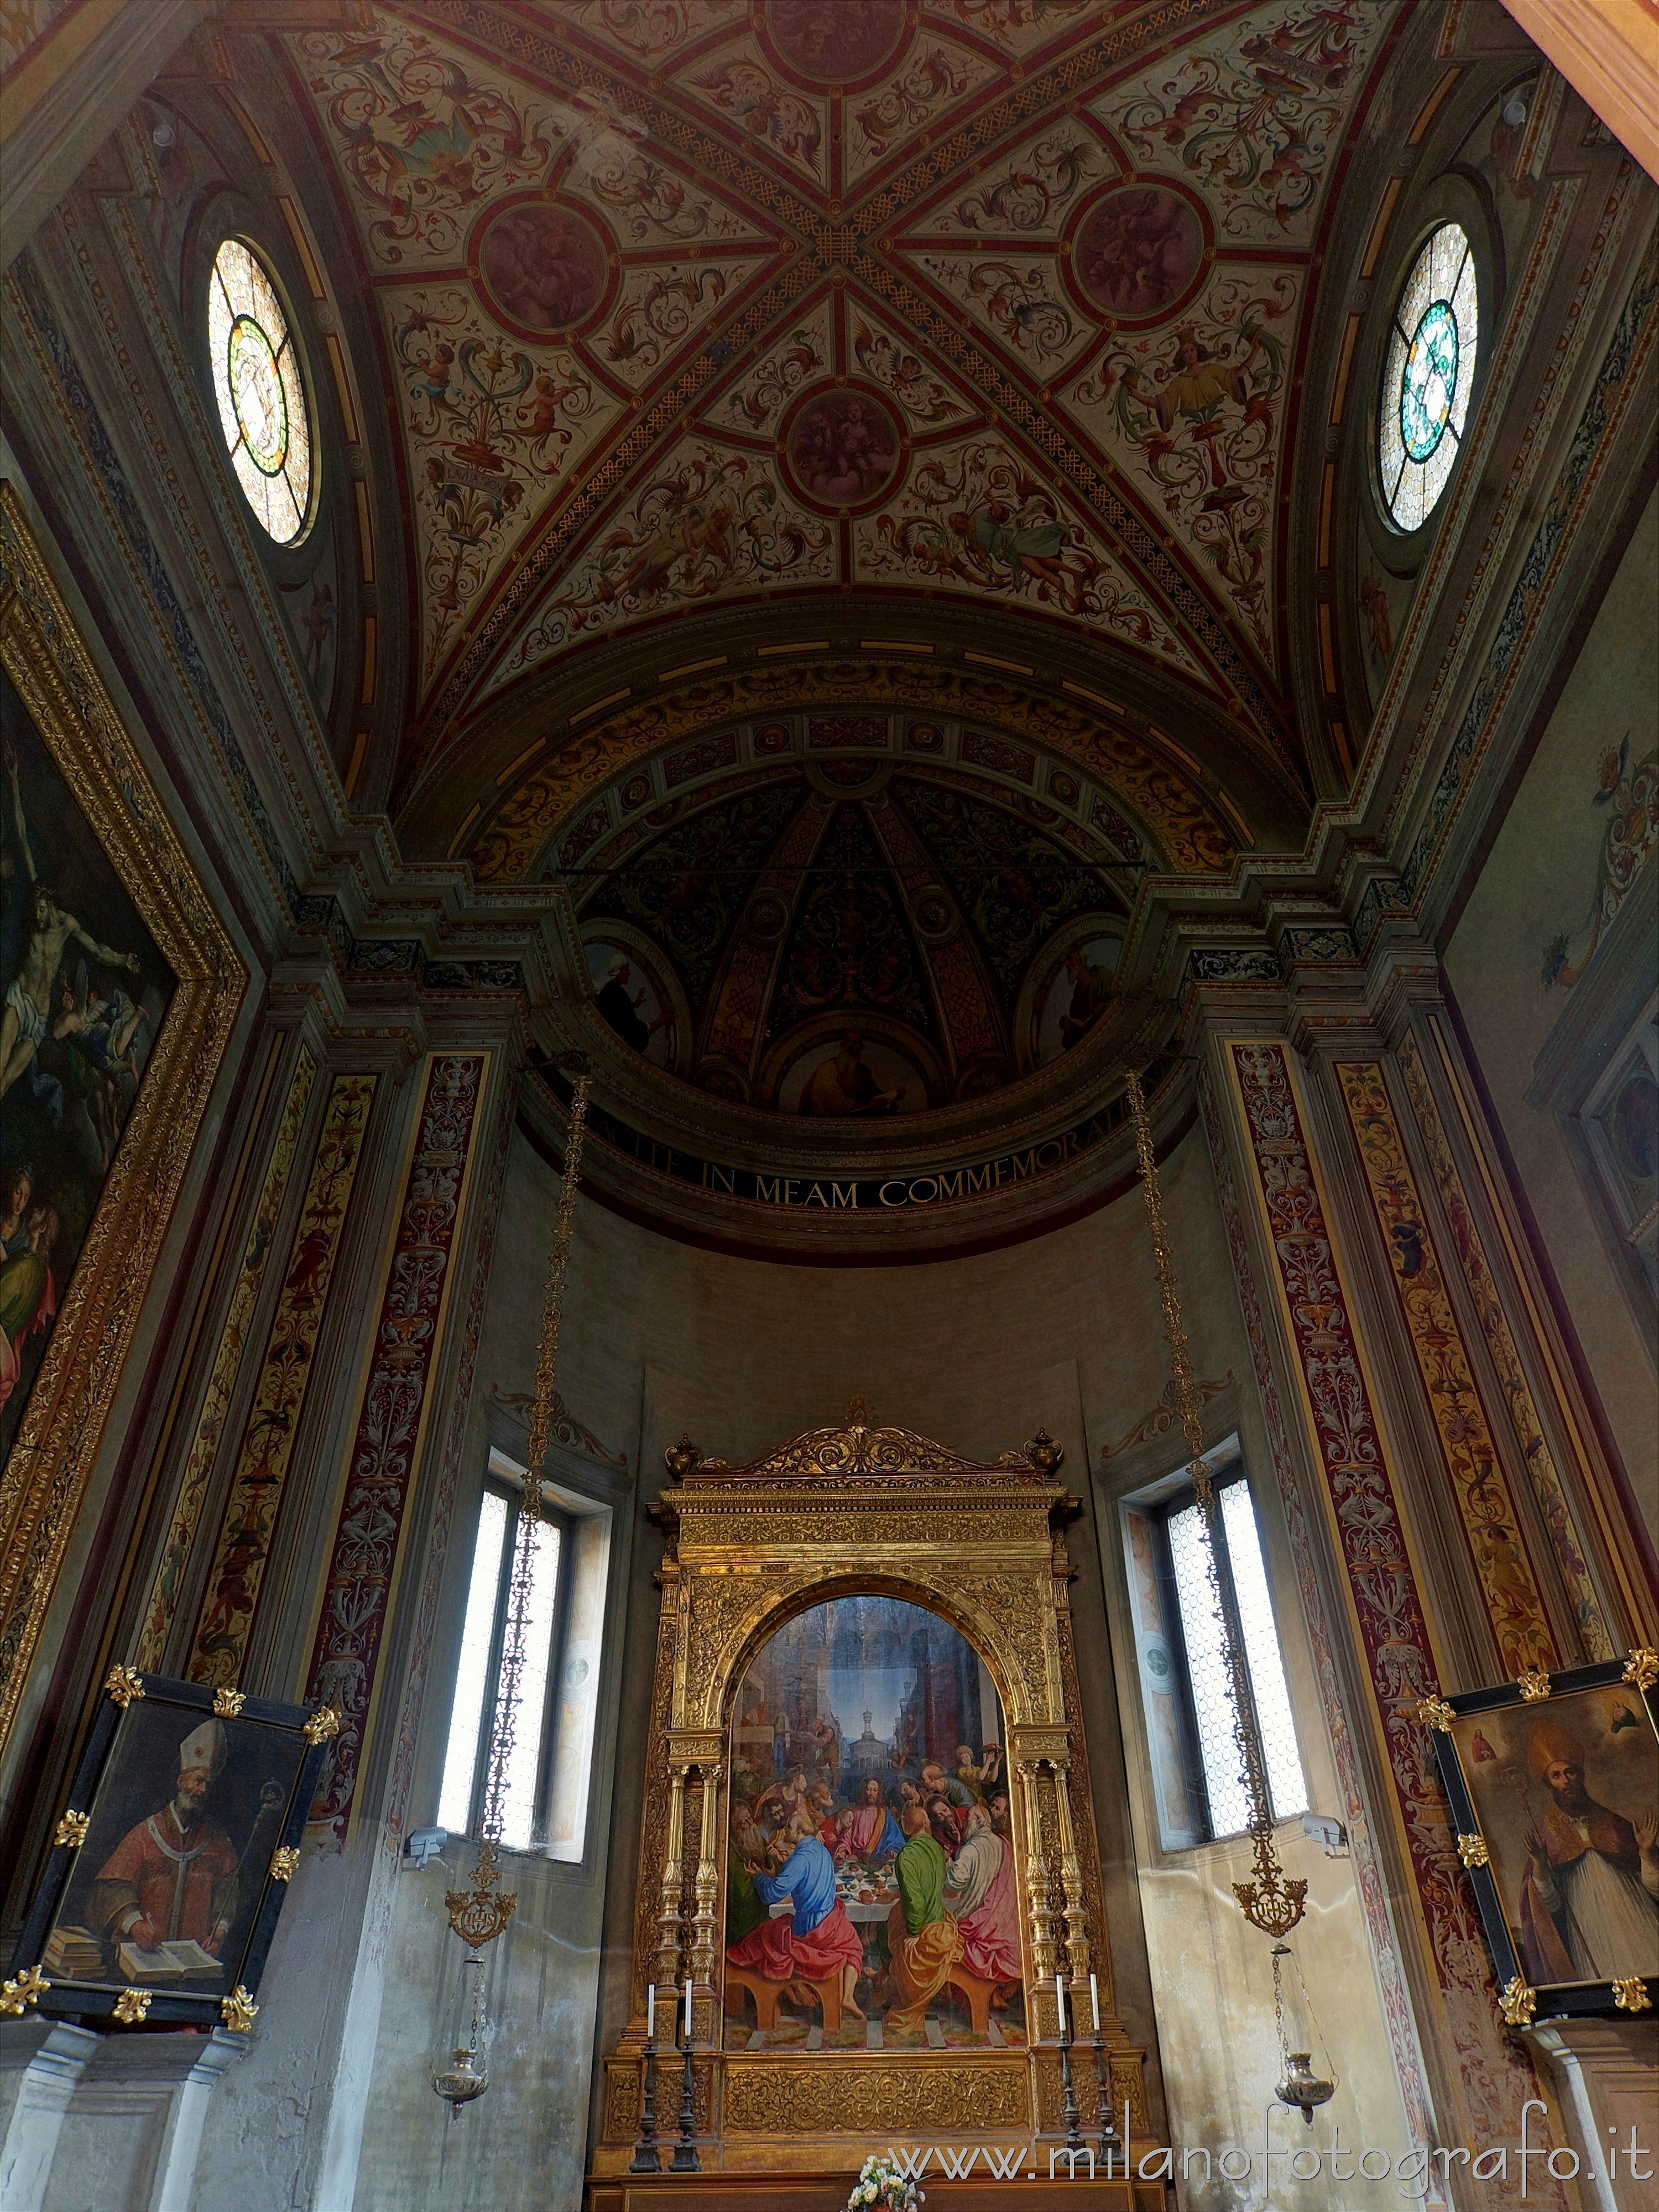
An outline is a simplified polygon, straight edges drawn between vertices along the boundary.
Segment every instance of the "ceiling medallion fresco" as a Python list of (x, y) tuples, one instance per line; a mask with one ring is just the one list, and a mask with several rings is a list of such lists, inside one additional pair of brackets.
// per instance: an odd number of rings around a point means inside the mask
[(397, 0), (362, 31), (308, 30), (282, 40), (368, 263), (397, 399), (415, 542), (419, 651), (404, 784), (455, 742), (480, 703), (599, 643), (765, 593), (876, 595), (902, 622), (941, 597), (1014, 611), (1158, 672), (1289, 776), (1300, 774), (1285, 685), (1285, 466), (1310, 296), (1331, 186), (1395, 8), (1393, 0), (1292, 0), (1243, 10), (1211, 0), (1108, 9), (1087, 0)]

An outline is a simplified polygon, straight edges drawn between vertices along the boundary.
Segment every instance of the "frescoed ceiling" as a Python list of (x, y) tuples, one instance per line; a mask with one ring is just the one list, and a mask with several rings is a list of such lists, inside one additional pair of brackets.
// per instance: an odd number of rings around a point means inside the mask
[(374, 296), (403, 455), (417, 639), (400, 793), (447, 775), (465, 815), (469, 731), (539, 719), (595, 656), (744, 612), (765, 623), (858, 597), (898, 640), (928, 637), (955, 612), (1024, 623), (1031, 656), (1052, 643), (1156, 686), (1164, 719), (1223, 728), (1252, 772), (1305, 798), (1308, 780), (1289, 702), (1286, 481), (1311, 289), (1336, 179), (1396, 12), (1395, 0), (398, 0), (363, 14), (364, 28), (290, 31), (280, 43), (315, 151), (325, 158)]

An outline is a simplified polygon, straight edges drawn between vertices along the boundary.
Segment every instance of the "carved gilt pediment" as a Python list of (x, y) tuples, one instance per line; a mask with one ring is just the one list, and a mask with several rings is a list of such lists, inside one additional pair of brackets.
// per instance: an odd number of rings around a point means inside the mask
[(1042, 1431), (1019, 1452), (1006, 1452), (994, 1462), (977, 1462), (902, 1427), (872, 1425), (860, 1401), (855, 1401), (844, 1424), (805, 1431), (756, 1462), (733, 1466), (718, 1458), (704, 1459), (685, 1438), (665, 1454), (672, 1475), (693, 1486), (714, 1477), (725, 1481), (786, 1482), (805, 1477), (835, 1482), (883, 1477), (1026, 1474), (1042, 1480), (1054, 1477), (1063, 1456), (1061, 1448)]

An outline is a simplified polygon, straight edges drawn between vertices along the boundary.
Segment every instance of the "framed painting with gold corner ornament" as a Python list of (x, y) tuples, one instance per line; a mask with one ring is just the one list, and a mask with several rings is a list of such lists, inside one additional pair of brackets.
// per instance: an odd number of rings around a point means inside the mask
[(1425, 1704), (1462, 1860), (1474, 1890), (1495, 1966), (1505, 2021), (1520, 2027), (1547, 2016), (1640, 2014), (1659, 2001), (1659, 1653), (1643, 1649), (1621, 1660), (1547, 1674), (1541, 1669), (1499, 1686)]
[[(15, 926), (5, 931), (8, 1064), (20, 1062), (12, 1087), (37, 1119), (43, 1143), (72, 1125), (82, 1136), (81, 1160), (55, 1159), (56, 1197), (31, 1191), (19, 1228), (33, 1268), (20, 1269), (6, 1312), (31, 1288), (30, 1341), (8, 1337), (1, 1358), (18, 1393), (0, 1486), (0, 1741), (10, 1729), (146, 1295), (248, 977), (46, 563), (14, 486), (0, 482), (0, 653), (12, 733), (3, 786), (5, 887)], [(104, 941), (94, 909), (124, 915), (138, 951)], [(35, 781), (32, 811), (9, 766), (26, 749)], [(82, 903), (87, 921), (58, 900)]]
[(52, 1848), (0, 1994), (0, 2014), (18, 2017), (28, 2011), (116, 2028), (167, 2023), (244, 2030), (251, 2025), (266, 1957), (299, 1858), (307, 1814), (339, 1717), (331, 1709), (280, 1702), (116, 1666), (106, 1679), (91, 1733), (54, 1829)]

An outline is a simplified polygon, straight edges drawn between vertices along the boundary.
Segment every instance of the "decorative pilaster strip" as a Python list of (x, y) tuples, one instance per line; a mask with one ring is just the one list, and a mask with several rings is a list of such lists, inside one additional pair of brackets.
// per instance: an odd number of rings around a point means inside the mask
[(1340, 1570), (1390, 1774), (1400, 1835), (1413, 1875), (1417, 1913), (1439, 1987), (1468, 2125), (1492, 2142), (1505, 2139), (1530, 2069), (1502, 2043), (1495, 2027), (1497, 1996), (1472, 1893), (1455, 1850), (1428, 1742), (1415, 1711), (1419, 1699), (1434, 1692), (1439, 1674), (1397, 1496), (1362, 1363), (1284, 1047), (1280, 1043), (1237, 1041), (1226, 1046), (1282, 1309), (1297, 1369), (1316, 1457), (1326, 1486)]
[(216, 1686), (234, 1686), (241, 1674), (284, 1486), (299, 1433), (325, 1306), (378, 1079), (374, 1073), (341, 1073), (334, 1077), (252, 1403), (246, 1419), (185, 1672), (190, 1679)]
[(431, 1054), (374, 1338), (371, 1360), (342, 1495), (306, 1692), (337, 1710), (343, 1718), (311, 1810), (311, 1820), (345, 1840), (372, 1719), (379, 1661), (386, 1634), (402, 1536), (429, 1407), (428, 1388), (439, 1351), (453, 1274), (451, 1261), (459, 1228), (490, 1054), (481, 1052)]
[(1399, 1047), (1397, 1060), (1468, 1287), (1505, 1400), (1515, 1438), (1528, 1472), (1564, 1587), (1571, 1599), (1584, 1656), (1592, 1662), (1607, 1662), (1618, 1653), (1606, 1623), (1554, 1456), (1547, 1440), (1488, 1260), (1455, 1165), (1416, 1041), (1408, 1032)]
[(1230, 1255), (1286, 1528), (1352, 1859), (1409, 2136), (1414, 2142), (1434, 2140), (1433, 2114), (1405, 1974), (1390, 1911), (1386, 1881), (1375, 1843), (1346, 1704), (1337, 1672), (1330, 1624), (1316, 1568), (1311, 1528), (1265, 1326), (1243, 1216), (1213, 1086), (1206, 1073), (1200, 1073), (1199, 1100), (1229, 1243)]
[(301, 1048), (281, 1119), (179, 1486), (171, 1527), (155, 1572), (134, 1662), (143, 1671), (161, 1671), (228, 1407), (241, 1364), (316, 1074), (316, 1063), (307, 1049)]
[(1414, 1358), (1429, 1402), (1453, 1497), (1456, 1501), (1504, 1672), (1512, 1678), (1534, 1668), (1548, 1671), (1560, 1663), (1553, 1633), (1414, 1179), (1380, 1062), (1338, 1062), (1335, 1072), (1355, 1139)]

